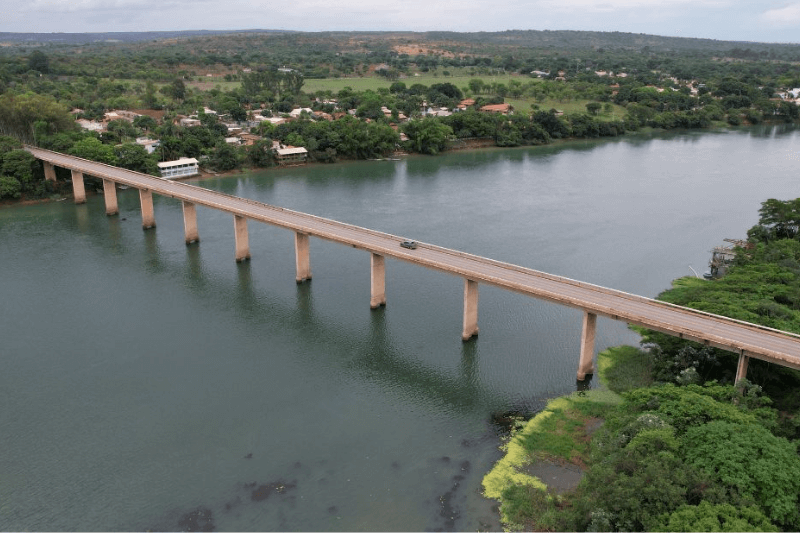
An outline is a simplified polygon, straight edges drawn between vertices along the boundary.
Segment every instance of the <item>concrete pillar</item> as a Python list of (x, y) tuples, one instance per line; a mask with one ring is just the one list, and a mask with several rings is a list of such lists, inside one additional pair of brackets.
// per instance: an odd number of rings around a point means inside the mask
[(149, 229), (155, 227), (154, 209), (153, 204), (152, 191), (145, 189), (139, 189), (140, 202), (141, 208), (143, 229)]
[(736, 376), (735, 381), (737, 383), (741, 380), (746, 379), (747, 371), (748, 369), (749, 357), (742, 352), (739, 357)]
[(310, 254), (310, 246), (308, 234), (295, 232), (296, 271), (296, 282), (299, 283), (311, 279)]
[(583, 381), (586, 377), (586, 375), (594, 373), (593, 362), (594, 350), (596, 331), (596, 323), (597, 315), (584, 310), (583, 323), (579, 364), (577, 375), (578, 380)]
[(373, 253), (371, 255), (371, 293), (370, 306), (372, 310), (386, 305), (385, 286), (385, 260), (384, 256)]
[(235, 243), (235, 256), (236, 262), (239, 262), (250, 259), (249, 244), (247, 225), (247, 222), (246, 218), (238, 215), (234, 215)]
[(82, 172), (76, 170), (72, 170), (72, 180), (74, 199), (75, 204), (81, 204), (86, 202), (86, 196), (84, 184), (83, 176)]
[(469, 279), (465, 279), (464, 292), (464, 302), (463, 323), (462, 340), (467, 341), (473, 336), (478, 334), (478, 283)]
[(55, 168), (53, 164), (47, 161), (43, 161), (43, 165), (45, 178), (48, 181), (56, 182), (56, 177)]
[(106, 210), (106, 215), (115, 215), (119, 213), (115, 182), (109, 180), (103, 179), (103, 186)]
[(185, 240), (186, 244), (190, 244), (194, 242), (199, 242), (199, 233), (197, 224), (196, 205), (190, 202), (182, 201), (185, 232)]

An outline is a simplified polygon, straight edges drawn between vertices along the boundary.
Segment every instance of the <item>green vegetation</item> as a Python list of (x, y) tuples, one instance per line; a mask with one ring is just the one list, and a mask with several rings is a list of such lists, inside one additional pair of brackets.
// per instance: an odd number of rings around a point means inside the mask
[[(87, 42), (92, 39), (71, 34), (41, 35), (41, 43), (11, 40), (0, 48), (0, 133), (27, 143), (115, 163), (142, 172), (155, 173), (157, 161), (194, 156), (204, 168), (222, 171), (245, 166), (268, 167), (276, 163), (273, 143), (307, 148), (311, 162), (382, 157), (398, 150), (434, 155), (475, 138), (505, 147), (546, 144), (561, 139), (617, 136), (644, 128), (694, 128), (800, 120), (800, 108), (791, 101), (790, 89), (800, 87), (800, 46), (716, 41), (613, 33), (516, 31), (497, 33), (313, 33), (252, 32), (152, 33), (115, 35), (116, 43)], [(1, 196), (25, 198), (47, 193), (46, 187), (19, 187), (5, 178)], [(135, 142), (142, 136), (161, 142), (154, 154), (142, 154)], [(510, 104), (509, 114), (480, 112), (482, 105)], [(104, 122), (101, 130), (78, 129), (75, 119)], [(239, 130), (256, 137), (232, 143)], [(261, 119), (290, 122), (276, 128)], [(131, 112), (127, 116), (105, 117), (111, 111)], [(760, 309), (762, 313), (782, 312), (770, 305)], [(105, 151), (88, 138), (113, 148)], [(199, 122), (181, 123), (185, 117), (195, 117)]]
[[(796, 531), (800, 525), (800, 457), (798, 453), (800, 406), (797, 394), (800, 372), (753, 361), (746, 380), (731, 385), (735, 359), (724, 352), (653, 332), (643, 331), (643, 349), (619, 347), (602, 352), (597, 359), (601, 382), (618, 401), (597, 401), (598, 390), (555, 400), (511, 438), (507, 455), (484, 480), (485, 496), (501, 501), (501, 518), (509, 530), (638, 531)], [(738, 249), (735, 263), (723, 278), (712, 280), (685, 278), (659, 297), (669, 301), (798, 332), (800, 321), (791, 298), (800, 282), (798, 226), (800, 219), (800, 200), (782, 201), (771, 199), (762, 204), (759, 223), (750, 230), (747, 246)], [(541, 481), (526, 473), (526, 464), (544, 460), (586, 465), (584, 477), (573, 491), (554, 495)], [(588, 439), (586, 412), (603, 419), (602, 427)], [(577, 409), (576, 400), (592, 407)]]

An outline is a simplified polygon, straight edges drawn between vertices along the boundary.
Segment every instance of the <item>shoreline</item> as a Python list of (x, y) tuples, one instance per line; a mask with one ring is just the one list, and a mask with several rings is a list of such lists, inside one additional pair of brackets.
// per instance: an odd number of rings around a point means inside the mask
[[(700, 129), (678, 129), (670, 130), (647, 128), (611, 137), (581, 138), (573, 137), (553, 140), (546, 144), (502, 147), (494, 145), (485, 144), (481, 141), (468, 146), (450, 148), (436, 155), (431, 155), (403, 152), (397, 153), (401, 160), (416, 157), (436, 157), (453, 153), (462, 153), (501, 150), (513, 150), (550, 149), (589, 143), (606, 142), (640, 138), (651, 138), (656, 135), (667, 134), (710, 133), (733, 130), (741, 128), (758, 127), (750, 125), (737, 127), (721, 125)], [(331, 163), (325, 163), (312, 161), (299, 165), (286, 166), (276, 165), (269, 167), (244, 167), (218, 172), (200, 169), (200, 175), (183, 178), (177, 181), (192, 183), (213, 178), (225, 178), (257, 172), (266, 172), (273, 170), (312, 166), (322, 166), (374, 161), (358, 159), (341, 159)], [(71, 186), (68, 191), (63, 191), (62, 195), (53, 195), (47, 198), (37, 198), (14, 200), (0, 200), (0, 209), (11, 207), (34, 205), (65, 200), (73, 197)], [(86, 196), (100, 193), (86, 189)], [(777, 126), (781, 123), (769, 123), (765, 122), (761, 125)], [(66, 189), (67, 182), (61, 182)]]

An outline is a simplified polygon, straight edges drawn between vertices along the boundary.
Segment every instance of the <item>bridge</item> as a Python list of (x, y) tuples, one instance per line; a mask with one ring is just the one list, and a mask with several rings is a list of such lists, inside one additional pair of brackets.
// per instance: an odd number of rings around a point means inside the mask
[(187, 244), (199, 241), (196, 206), (201, 205), (232, 214), (236, 261), (248, 260), (250, 256), (247, 225), (249, 221), (266, 223), (292, 230), (295, 237), (296, 283), (311, 280), (310, 243), (311, 236), (347, 245), (370, 253), (371, 275), (370, 307), (375, 308), (386, 304), (385, 281), (385, 258), (389, 257), (463, 277), (464, 287), (462, 339), (466, 341), (478, 334), (478, 284), (486, 284), (582, 310), (583, 320), (577, 378), (583, 380), (592, 373), (597, 316), (603, 316), (730, 351), (739, 355), (736, 380), (745, 379), (749, 358), (756, 358), (790, 368), (800, 369), (800, 335), (794, 334), (687, 308), (426, 243), (419, 243), (412, 249), (401, 246), (406, 238), (278, 207), (194, 186), (26, 145), (26, 150), (43, 163), (46, 180), (56, 181), (55, 166), (71, 170), (74, 202), (85, 203), (84, 174), (102, 180), (107, 215), (118, 215), (117, 184), (139, 189), (143, 229), (155, 227), (153, 193), (182, 200), (185, 240)]

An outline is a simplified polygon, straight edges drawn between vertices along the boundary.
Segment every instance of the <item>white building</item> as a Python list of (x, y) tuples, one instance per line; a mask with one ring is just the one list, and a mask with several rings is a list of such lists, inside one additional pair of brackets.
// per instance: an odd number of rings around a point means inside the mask
[(148, 154), (154, 153), (156, 149), (160, 146), (160, 141), (142, 137), (136, 139), (135, 143), (144, 147)]
[(177, 160), (157, 163), (162, 177), (163, 179), (174, 179), (192, 176), (199, 174), (198, 163), (197, 159), (193, 158), (182, 158)]

